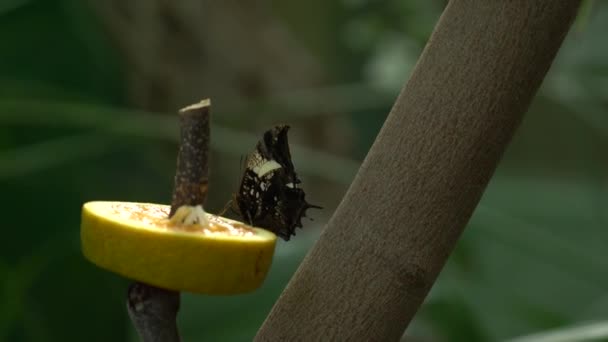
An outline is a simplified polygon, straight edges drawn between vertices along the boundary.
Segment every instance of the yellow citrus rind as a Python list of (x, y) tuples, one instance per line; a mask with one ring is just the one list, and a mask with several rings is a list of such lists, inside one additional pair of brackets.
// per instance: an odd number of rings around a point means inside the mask
[(224, 294), (234, 294), (250, 292), (261, 286), (271, 265), (277, 237), (271, 232), (248, 226), (236, 221), (210, 214), (206, 214), (212, 224), (204, 229), (200, 226), (176, 226), (167, 219), (170, 207), (165, 205), (146, 203), (96, 201), (85, 203), (82, 209), (81, 232), (81, 245), (84, 256), (98, 266), (134, 280), (170, 290), (217, 295)]

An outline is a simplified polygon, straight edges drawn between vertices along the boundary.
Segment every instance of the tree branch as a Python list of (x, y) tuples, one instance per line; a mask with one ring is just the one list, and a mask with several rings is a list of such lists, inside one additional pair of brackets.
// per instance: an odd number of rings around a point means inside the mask
[(139, 282), (134, 282), (128, 287), (127, 302), (127, 306), (130, 317), (137, 331), (141, 341), (146, 342), (180, 342), (179, 332), (177, 328), (176, 319), (180, 304), (180, 296), (179, 292), (163, 289)]
[(209, 116), (210, 100), (204, 100), (199, 103), (184, 108), (180, 110), (180, 122), (181, 138), (177, 161), (173, 196), (170, 215), (171, 217), (178, 208), (184, 205), (188, 205), (192, 206), (204, 204), (208, 190), (208, 160), (210, 140), (210, 118)]
[(530, 1), (451, 0), (443, 13), (409, 81), (403, 89), (349, 190), (318, 241), (309, 253), (281, 296), (258, 333), (255, 340), (366, 340), (395, 341), (399, 339), (432, 286), (468, 221), (515, 130), (550, 66), (576, 14), (579, 1), (548, 0)]
[[(170, 218), (180, 206), (186, 205), (193, 206), (203, 204), (206, 198), (208, 187), (208, 156), (209, 152), (210, 124), (209, 112), (210, 106), (209, 100), (204, 100), (199, 103), (183, 108), (180, 112), (180, 122), (181, 138), (176, 169), (173, 197), (170, 214)], [(176, 318), (180, 303), (180, 292), (162, 289), (139, 282), (135, 282), (128, 288), (127, 305), (129, 315), (142, 341), (147, 342), (178, 342), (180, 339), (176, 323)]]

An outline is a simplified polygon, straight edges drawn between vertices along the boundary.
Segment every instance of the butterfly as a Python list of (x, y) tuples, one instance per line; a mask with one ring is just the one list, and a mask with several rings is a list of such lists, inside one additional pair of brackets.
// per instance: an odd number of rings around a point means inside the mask
[(305, 199), (305, 192), (300, 187), (301, 181), (296, 174), (289, 149), (287, 134), (290, 127), (286, 125), (279, 125), (265, 132), (262, 139), (257, 143), (255, 150), (246, 157), (244, 173), (242, 177), (239, 189), (232, 202), (232, 209), (251, 225), (263, 228), (271, 231), (286, 241), (295, 233), (295, 227), (302, 227), (301, 219), (306, 216), (306, 210), (310, 208), (323, 209), (319, 206), (310, 204)]

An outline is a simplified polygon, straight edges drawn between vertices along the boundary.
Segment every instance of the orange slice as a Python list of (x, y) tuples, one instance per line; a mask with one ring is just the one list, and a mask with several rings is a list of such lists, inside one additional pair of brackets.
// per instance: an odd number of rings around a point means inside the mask
[[(168, 219), (169, 206), (149, 203), (109, 202), (96, 201), (84, 204), (82, 209), (81, 236), (82, 249), (86, 258), (98, 266), (135, 280), (159, 287), (173, 290), (209, 294), (233, 294), (249, 292), (261, 286), (270, 267), (275, 248), (276, 236), (271, 232), (222, 217), (202, 212), (207, 217), (190, 224)], [(182, 207), (177, 213), (185, 217), (189, 211), (184, 212)]]

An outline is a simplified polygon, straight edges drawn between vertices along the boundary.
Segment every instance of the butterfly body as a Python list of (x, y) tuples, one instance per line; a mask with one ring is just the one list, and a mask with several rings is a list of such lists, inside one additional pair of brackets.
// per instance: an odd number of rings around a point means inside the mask
[(287, 137), (289, 126), (285, 125), (280, 125), (264, 133), (263, 139), (258, 142), (255, 149), (245, 160), (245, 171), (238, 191), (233, 202), (233, 209), (239, 213), (249, 224), (270, 230), (286, 241), (295, 233), (295, 227), (302, 227), (301, 218), (305, 216), (307, 208), (322, 208), (306, 202), (304, 191), (298, 186), (301, 182), (296, 173), (291, 158)]

